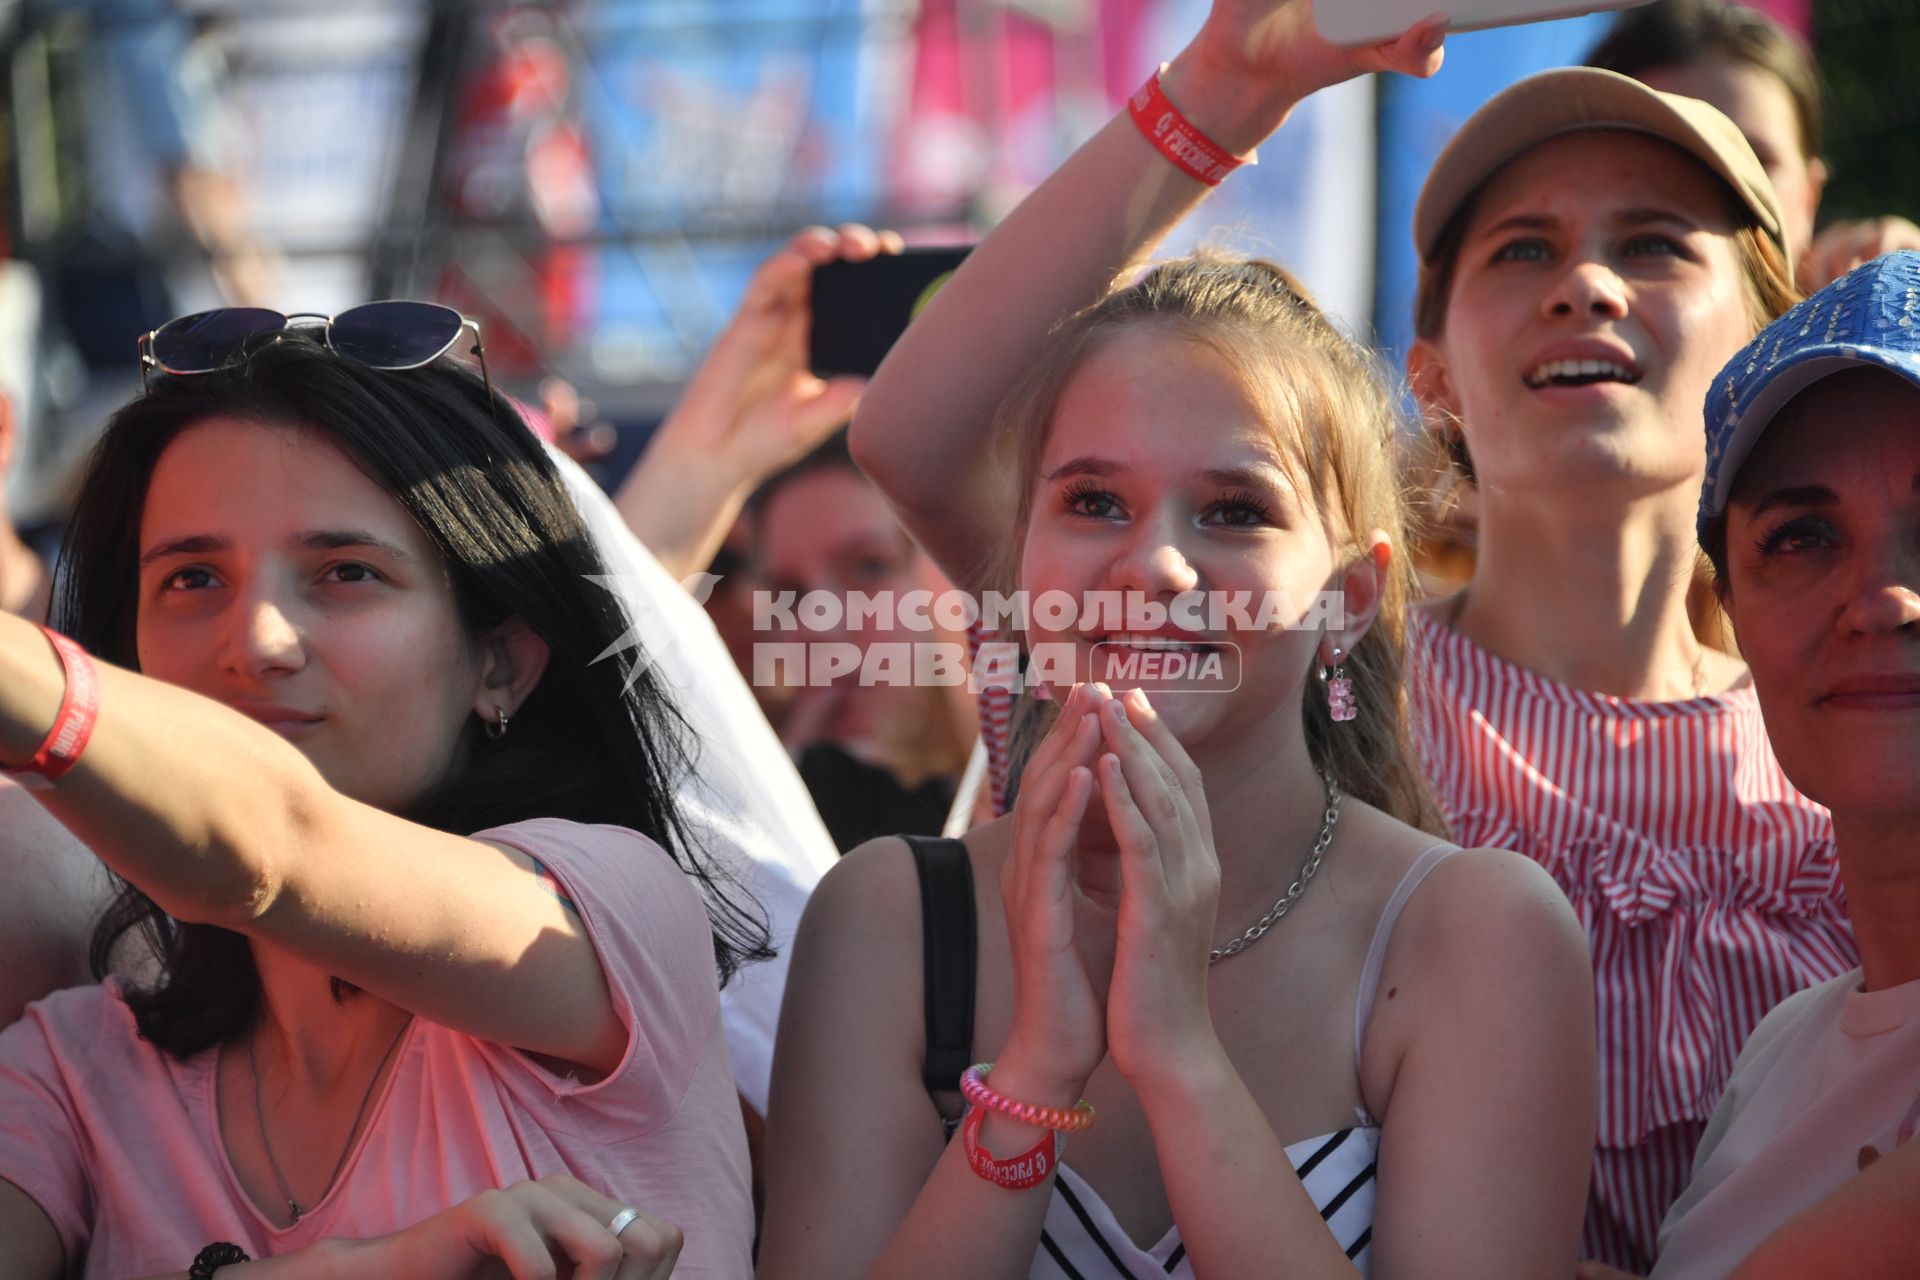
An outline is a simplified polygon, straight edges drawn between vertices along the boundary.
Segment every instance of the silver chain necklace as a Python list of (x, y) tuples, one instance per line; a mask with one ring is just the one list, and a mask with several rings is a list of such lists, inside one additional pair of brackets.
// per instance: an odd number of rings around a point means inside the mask
[[(286, 1201), (292, 1221), (297, 1223), (304, 1211), (294, 1197), (274, 1154), (267, 1131), (261, 1099), (260, 1080), (255, 1052), (257, 1021), (247, 1038), (247, 1055), (251, 1081), (253, 1105), (262, 1145), (281, 1193)], [(333, 1186), (343, 1168), (369, 1104), (374, 1087), (411, 1022), (410, 1017), (395, 1035), (369, 1081), (337, 1161), (325, 1185), (322, 1195)]]
[(1305, 891), (1329, 846), (1339, 817), (1340, 795), (1337, 785), (1330, 775), (1322, 774), (1326, 789), (1326, 805), (1319, 834), (1295, 879), (1269, 912), (1241, 934), (1222, 946), (1211, 950), (1209, 956), (1210, 966), (1244, 950), (1262, 937), (1290, 911)]

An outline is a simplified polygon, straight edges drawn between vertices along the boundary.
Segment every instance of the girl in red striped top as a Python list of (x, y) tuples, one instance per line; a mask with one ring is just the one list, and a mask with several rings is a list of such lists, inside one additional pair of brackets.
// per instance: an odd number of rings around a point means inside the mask
[[(1697, 553), (1690, 516), (1704, 466), (1699, 406), (1716, 369), (1794, 296), (1778, 201), (1749, 145), (1719, 112), (1602, 71), (1557, 70), (1518, 85), (1472, 118), (1429, 176), (1415, 230), (1426, 267), (1412, 384), (1478, 476), (1481, 532), (1478, 570), (1467, 588), (1414, 626), (1414, 716), (1437, 795), (1460, 843), (1514, 847), (1551, 871), (1585, 923), (1596, 969), (1601, 1062), (1600, 1128), (1584, 1253), (1644, 1272), (1663, 1213), (1685, 1183), (1694, 1146), (1746, 1035), (1774, 1002), (1856, 963), (1832, 861), (1829, 818), (1781, 775), (1741, 664), (1696, 642), (1685, 605)], [(993, 544), (995, 457), (981, 446), (995, 398), (1018, 378), (1038, 333), (1140, 259), (1207, 191), (1188, 181), (1181, 199), (1150, 202), (1126, 188), (1124, 171), (1083, 150), (1013, 220), (1032, 244), (1019, 275), (950, 289), (906, 338), (865, 399), (853, 448), (934, 554), (962, 556)], [(1218, 79), (1201, 129), (1240, 154), (1277, 126), (1282, 76), (1243, 78)], [(1306, 4), (1286, 4), (1272, 12), (1254, 42), (1263, 56), (1308, 37)], [(1004, 800), (1007, 694), (988, 693), (982, 723)], [(863, 425), (911, 419), (915, 430), (889, 437)]]
[(1414, 624), (1415, 718), (1432, 783), (1457, 839), (1517, 849), (1549, 869), (1580, 913), (1593, 954), (1601, 1053), (1599, 1132), (1584, 1248), (1589, 1257), (1644, 1273), (1665, 1211), (1685, 1185), (1696, 1144), (1747, 1034), (1780, 999), (1851, 968), (1856, 952), (1840, 900), (1828, 815), (1793, 789), (1775, 760), (1745, 668), (1695, 640), (1685, 603), (1698, 553), (1690, 521), (1705, 460), (1699, 403), (1720, 364), (1793, 298), (1779, 203), (1750, 147), (1718, 111), (1602, 72), (1570, 69), (1530, 78), (1493, 100), (1463, 126), (1430, 173), (1414, 222), (1423, 266), (1410, 378), (1478, 496), (1480, 536), (1475, 576)]

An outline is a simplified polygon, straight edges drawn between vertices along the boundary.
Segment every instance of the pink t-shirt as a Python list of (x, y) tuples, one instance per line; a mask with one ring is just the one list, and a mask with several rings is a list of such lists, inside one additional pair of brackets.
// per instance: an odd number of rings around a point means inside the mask
[(1869, 992), (1863, 989), (1863, 972), (1857, 969), (1790, 997), (1766, 1017), (1748, 1041), (1699, 1147), (1691, 1181), (1661, 1227), (1655, 1280), (1715, 1280), (1729, 1273), (1775, 1231), (1920, 1135), (1920, 979)]
[(481, 833), (482, 838), (521, 849), (546, 864), (578, 907), (630, 1036), (625, 1057), (611, 1076), (591, 1086), (553, 1075), (515, 1050), (415, 1019), (396, 1050), (397, 1061), (333, 1189), (289, 1228), (275, 1228), (261, 1216), (233, 1176), (217, 1127), (214, 1050), (179, 1062), (139, 1038), (118, 979), (43, 999), (0, 1035), (0, 1176), (24, 1189), (51, 1219), (79, 1276), (116, 1279), (182, 1271), (206, 1243), (231, 1240), (256, 1257), (285, 1254), (330, 1237), (369, 1238), (398, 1231), (484, 1190), (561, 1172), (676, 1224), (687, 1238), (676, 1277), (748, 1277), (752, 1226), (747, 1149), (723, 1035), (708, 920), (695, 887), (658, 845), (627, 829), (541, 819)]

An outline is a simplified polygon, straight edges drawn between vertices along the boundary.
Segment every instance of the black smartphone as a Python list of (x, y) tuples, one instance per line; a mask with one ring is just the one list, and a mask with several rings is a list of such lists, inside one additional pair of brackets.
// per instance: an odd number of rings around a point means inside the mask
[(910, 248), (899, 254), (878, 256), (862, 262), (835, 261), (816, 268), (811, 281), (810, 365), (819, 376), (873, 375), (896, 339), (965, 258), (968, 247), (947, 248)]

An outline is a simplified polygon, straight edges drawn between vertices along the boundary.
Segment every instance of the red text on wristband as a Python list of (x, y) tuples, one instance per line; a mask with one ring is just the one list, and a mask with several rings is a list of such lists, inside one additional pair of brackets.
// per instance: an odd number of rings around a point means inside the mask
[(1065, 1147), (1065, 1134), (1057, 1130), (1046, 1131), (1033, 1147), (1017, 1156), (998, 1160), (980, 1144), (979, 1133), (987, 1111), (975, 1106), (969, 1110), (961, 1130), (963, 1146), (970, 1167), (977, 1176), (998, 1186), (1012, 1190), (1027, 1190), (1042, 1183), (1054, 1170)]

